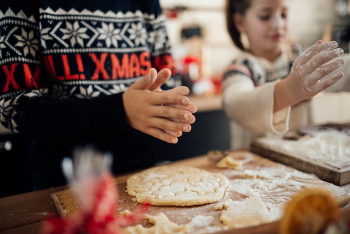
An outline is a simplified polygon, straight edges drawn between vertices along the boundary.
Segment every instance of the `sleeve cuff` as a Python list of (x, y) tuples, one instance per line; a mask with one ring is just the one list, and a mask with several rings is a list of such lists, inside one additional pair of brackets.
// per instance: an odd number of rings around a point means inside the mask
[(124, 93), (120, 93), (112, 95), (106, 96), (97, 99), (91, 99), (90, 102), (91, 112), (90, 119), (89, 123), (90, 127), (97, 129), (105, 129), (102, 131), (109, 131), (106, 129), (110, 129), (112, 131), (119, 132), (130, 131), (131, 127), (127, 123), (126, 116), (123, 103), (122, 94)]
[(271, 126), (272, 132), (279, 134), (282, 134), (288, 131), (289, 127), (288, 129), (289, 124), (290, 114), (291, 107), (290, 106), (272, 114), (272, 122)]
[[(273, 133), (282, 134), (288, 131), (289, 129), (289, 124), (291, 107), (289, 106), (285, 108), (274, 113), (273, 110), (274, 102), (273, 100), (272, 105), (271, 118), (270, 127)], [(274, 94), (275, 90), (276, 84), (281, 80), (277, 80), (279, 81), (274, 82), (273, 92)]]

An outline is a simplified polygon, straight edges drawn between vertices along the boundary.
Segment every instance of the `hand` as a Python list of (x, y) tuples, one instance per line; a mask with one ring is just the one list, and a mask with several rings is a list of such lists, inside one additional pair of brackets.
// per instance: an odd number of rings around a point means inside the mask
[[(157, 79), (154, 82), (149, 88), (150, 91), (160, 92), (167, 93), (172, 93), (184, 96), (189, 94), (190, 90), (186, 87), (184, 86), (178, 87), (168, 90), (165, 91), (161, 90), (161, 86), (169, 79), (171, 75), (171, 71), (169, 69), (165, 68), (166, 69), (162, 69), (157, 75)], [(184, 104), (178, 105), (167, 105), (177, 108), (186, 110), (192, 112), (190, 113), (195, 113), (197, 110), (197, 106), (191, 103), (186, 104), (188, 105), (182, 105)]]
[[(185, 96), (186, 95), (188, 95), (190, 91), (187, 87), (183, 86), (164, 91), (160, 87), (169, 79), (171, 75), (171, 71), (169, 69), (165, 68), (166, 69), (162, 69), (157, 75), (157, 78), (149, 88), (150, 92), (151, 91), (157, 92), (172, 93)], [(192, 112), (190, 113), (195, 113), (197, 110), (197, 106), (191, 103), (187, 104), (189, 105), (168, 105), (164, 104), (164, 105), (174, 107), (180, 109), (186, 110)], [(179, 118), (167, 118), (169, 119), (173, 121), (174, 121), (192, 124), (195, 120), (195, 118), (191, 119), (190, 121), (186, 120), (183, 120), (183, 118), (177, 119)], [(182, 132), (178, 131), (164, 130), (162, 130), (174, 136), (181, 136)]]
[[(155, 83), (157, 76), (156, 69), (150, 69), (150, 72), (145, 76), (130, 86), (123, 94), (123, 102), (128, 122), (130, 126), (145, 133), (170, 143), (177, 143), (179, 135), (180, 137), (183, 132), (189, 132), (191, 129), (190, 123), (194, 123), (194, 117), (191, 112), (184, 109), (180, 109), (170, 106), (173, 105), (178, 105), (183, 107), (189, 105), (189, 101), (187, 97), (170, 92), (164, 91), (149, 91), (153, 88), (157, 89)], [(184, 122), (169, 120), (174, 119), (182, 120)], [(168, 130), (173, 134), (169, 134)]]
[(295, 60), (289, 76), (276, 84), (275, 91), (275, 97), (274, 112), (302, 101), (311, 98), (323, 90), (329, 87), (341, 79), (345, 75), (341, 72), (339, 72), (326, 79), (320, 80), (323, 78), (344, 65), (344, 60), (340, 59), (330, 62), (332, 60), (343, 55), (344, 51), (340, 48), (336, 49), (338, 46), (337, 42), (329, 42), (323, 43), (322, 41), (318, 41), (317, 43), (306, 50)]

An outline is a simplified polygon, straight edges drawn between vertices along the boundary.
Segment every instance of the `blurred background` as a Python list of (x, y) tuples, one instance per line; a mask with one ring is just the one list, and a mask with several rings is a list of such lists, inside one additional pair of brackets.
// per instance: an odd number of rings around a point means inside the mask
[[(179, 67), (185, 74), (189, 72), (192, 79), (211, 77), (213, 79), (220, 75), (231, 61), (237, 52), (227, 33), (224, 12), (225, 0), (160, 0), (162, 6), (167, 17), (167, 27), (171, 42), (173, 46), (173, 54), (177, 61)], [(290, 23), (290, 33), (289, 37), (291, 42), (298, 43), (305, 48), (310, 46), (320, 39), (327, 41), (336, 40), (346, 53), (349, 53), (350, 30), (350, 2), (346, 0), (290, 0), (290, 9), (289, 13)], [(196, 58), (200, 64), (199, 73), (187, 68), (185, 65)], [(188, 60), (184, 62), (184, 58)]]
[[(192, 156), (204, 154), (211, 149), (230, 149), (230, 125), (221, 106), (221, 78), (224, 71), (239, 51), (233, 44), (227, 32), (224, 11), (226, 0), (160, 0), (162, 6), (167, 17), (167, 29), (173, 48), (173, 55), (182, 74), (184, 84), (191, 88), (192, 92), (190, 99), (198, 105), (199, 111), (196, 115), (197, 121), (193, 126), (192, 132), (181, 137), (179, 145), (191, 142), (196, 144), (188, 143), (187, 147), (191, 149)], [(311, 102), (311, 123), (316, 124), (339, 123), (350, 123), (350, 57), (349, 53), (350, 41), (350, 0), (289, 0), (289, 28), (288, 43), (298, 43), (305, 49), (314, 44), (317, 40), (330, 41), (335, 40), (344, 51), (343, 57), (345, 64), (341, 70), (345, 73), (345, 77), (323, 92), (314, 97)], [(181, 151), (181, 155), (190, 156), (187, 151)], [(173, 159), (180, 156), (174, 156), (169, 157)], [(196, 147), (197, 142), (202, 147)], [(177, 153), (175, 149), (171, 152)]]
[[(192, 132), (184, 134), (176, 145), (169, 144), (159, 141), (155, 154), (159, 162), (174, 161), (205, 154), (211, 150), (226, 150), (230, 148), (230, 127), (229, 122), (222, 108), (221, 99), (221, 75), (238, 51), (233, 45), (227, 33), (224, 12), (225, 0), (160, 0), (162, 6), (167, 19), (167, 29), (173, 49), (173, 54), (183, 78), (183, 83), (191, 89), (190, 100), (199, 106), (199, 111), (195, 115), (197, 120), (192, 126)], [(350, 0), (290, 0), (290, 41), (301, 44), (305, 49), (321, 38), (325, 41), (336, 40), (346, 53), (343, 58), (349, 58), (350, 24)], [(3, 186), (0, 192), (0, 197), (31, 191), (31, 173), (27, 156), (30, 138), (19, 134), (12, 134), (0, 126), (0, 181)], [(341, 122), (350, 123), (350, 92), (343, 91), (350, 91), (350, 78), (342, 80), (325, 93), (312, 99), (313, 119), (314, 123)], [(349, 62), (344, 66), (350, 69)]]

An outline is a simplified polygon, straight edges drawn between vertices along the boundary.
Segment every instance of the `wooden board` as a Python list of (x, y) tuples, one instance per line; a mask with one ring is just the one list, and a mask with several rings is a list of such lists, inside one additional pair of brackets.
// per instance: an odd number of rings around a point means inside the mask
[[(300, 173), (296, 175), (306, 175), (306, 177), (292, 176), (283, 182), (287, 184), (291, 181), (295, 183), (299, 182), (305, 184), (305, 187), (319, 187), (330, 190), (337, 199), (340, 206), (342, 207), (349, 204), (349, 197), (347, 191), (332, 184), (322, 181), (315, 177), (311, 177), (294, 169), (271, 161), (256, 155), (248, 153), (250, 159), (244, 164), (242, 168), (238, 170), (226, 169), (221, 169), (216, 167), (216, 163), (209, 161), (207, 157), (200, 157), (184, 162), (173, 163), (173, 165), (189, 165), (198, 167), (212, 172), (224, 174), (233, 184), (239, 185), (240, 181), (254, 180), (243, 176), (243, 174), (249, 171), (254, 171), (273, 170), (271, 172)], [(170, 221), (174, 222), (179, 225), (192, 224), (191, 228), (191, 232), (201, 231), (203, 233), (222, 231), (223, 226), (219, 219), (222, 211), (214, 210), (214, 206), (229, 199), (236, 201), (245, 199), (247, 196), (238, 191), (242, 186), (229, 187), (223, 199), (216, 203), (198, 206), (184, 207), (171, 207), (151, 206), (147, 213), (155, 215), (161, 212), (167, 215)], [(73, 216), (77, 211), (79, 206), (70, 189), (52, 193), (58, 212), (63, 216)], [(117, 179), (118, 183), (118, 201), (119, 205), (117, 213), (127, 209), (131, 211), (135, 210), (138, 206), (133, 197), (128, 195), (126, 191), (126, 176), (121, 179)], [(279, 190), (273, 189), (264, 194), (264, 203), (268, 199), (276, 203), (276, 207), (282, 212), (284, 206), (297, 191), (292, 192), (288, 190)], [(194, 218), (204, 218), (208, 221), (202, 225), (198, 225), (193, 222)], [(147, 227), (147, 223), (142, 223)]]
[(321, 179), (328, 182), (332, 183), (336, 185), (344, 185), (350, 183), (350, 166), (346, 166), (341, 168), (329, 165), (321, 161), (307, 159), (307, 158), (281, 151), (281, 150), (267, 146), (256, 141), (252, 143), (250, 150), (254, 153), (277, 162), (287, 165), (301, 171), (314, 174)]

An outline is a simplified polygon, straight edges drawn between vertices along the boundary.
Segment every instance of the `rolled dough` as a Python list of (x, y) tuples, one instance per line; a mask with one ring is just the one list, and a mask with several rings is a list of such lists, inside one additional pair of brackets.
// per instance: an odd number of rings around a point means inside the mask
[[(225, 203), (221, 206), (223, 210), (220, 219), (224, 225), (228, 227), (228, 229), (240, 228), (257, 225), (264, 223), (270, 222), (271, 218), (269, 213), (265, 205), (260, 198), (254, 197), (249, 197), (242, 201), (232, 201), (228, 203)], [(219, 204), (214, 208), (220, 209)]]
[(142, 203), (150, 203), (151, 205), (168, 206), (189, 206), (206, 204), (218, 201), (224, 196), (225, 191), (229, 184), (229, 180), (223, 175), (219, 173), (213, 173), (193, 167), (185, 166), (163, 166), (149, 169), (131, 176), (127, 181), (127, 190), (128, 194), (135, 197), (137, 202)]

